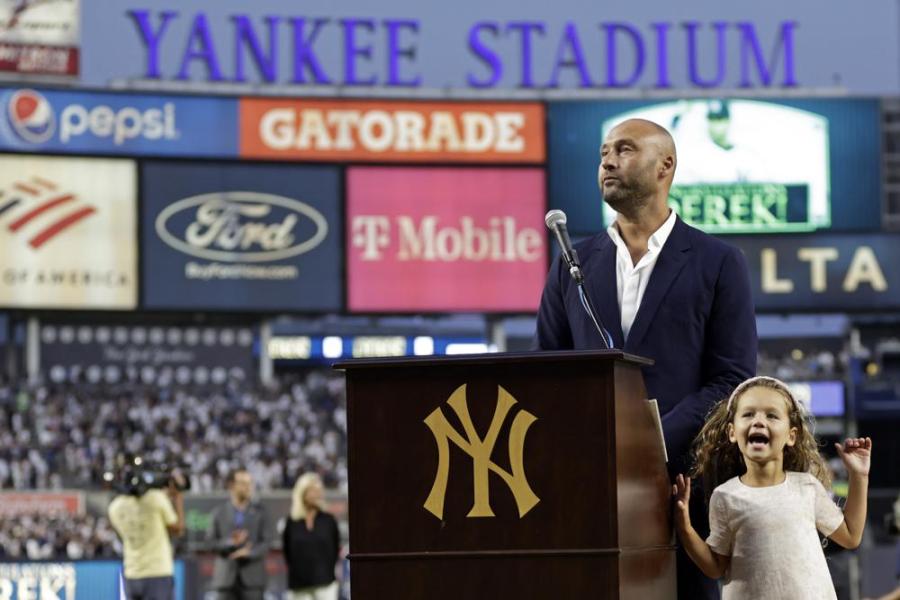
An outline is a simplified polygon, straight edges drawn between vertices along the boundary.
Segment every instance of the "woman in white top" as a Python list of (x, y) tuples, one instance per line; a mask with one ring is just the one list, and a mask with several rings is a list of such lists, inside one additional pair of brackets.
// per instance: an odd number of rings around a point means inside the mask
[(767, 377), (754, 377), (738, 386), (730, 398), (716, 407), (698, 437), (697, 462), (693, 475), (702, 475), (705, 484), (715, 488), (709, 500), (710, 536), (704, 541), (691, 526), (689, 514), (690, 479), (679, 475), (672, 492), (677, 498), (675, 518), (678, 535), (689, 556), (708, 577), (724, 578), (723, 599), (812, 600), (837, 599), (816, 530), (846, 548), (858, 547), (864, 527), (872, 441), (868, 438), (849, 439), (836, 447), (850, 477), (849, 494), (843, 513), (830, 499), (830, 475), (806, 421), (805, 411), (782, 381)]

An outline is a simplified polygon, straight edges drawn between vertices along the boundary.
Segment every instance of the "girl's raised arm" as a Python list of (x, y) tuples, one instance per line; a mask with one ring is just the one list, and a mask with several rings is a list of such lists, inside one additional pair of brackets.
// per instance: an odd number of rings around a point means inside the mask
[(871, 438), (849, 438), (842, 444), (834, 444), (847, 470), (849, 478), (849, 488), (847, 500), (844, 510), (844, 522), (828, 537), (845, 548), (852, 549), (858, 547), (861, 542), (866, 518), (868, 478), (870, 468), (872, 443)]

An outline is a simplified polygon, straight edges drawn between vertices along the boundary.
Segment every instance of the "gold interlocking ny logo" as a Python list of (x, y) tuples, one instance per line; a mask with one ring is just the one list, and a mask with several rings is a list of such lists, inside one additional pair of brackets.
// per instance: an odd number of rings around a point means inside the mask
[(439, 406), (424, 421), (433, 433), (438, 449), (438, 467), (435, 481), (424, 507), (439, 519), (443, 519), (443, 510), (449, 472), (449, 439), (473, 459), (474, 474), (474, 504), (467, 517), (494, 517), (489, 500), (489, 472), (493, 471), (507, 484), (514, 496), (520, 518), (529, 512), (540, 500), (530, 488), (525, 475), (523, 460), (525, 437), (528, 429), (537, 418), (525, 410), (520, 411), (513, 420), (509, 433), (509, 459), (512, 473), (507, 472), (491, 460), (494, 446), (509, 410), (518, 401), (499, 385), (497, 405), (487, 434), (483, 439), (479, 438), (469, 413), (466, 398), (466, 384), (455, 390), (447, 402), (459, 418), (465, 433), (466, 439), (448, 422)]

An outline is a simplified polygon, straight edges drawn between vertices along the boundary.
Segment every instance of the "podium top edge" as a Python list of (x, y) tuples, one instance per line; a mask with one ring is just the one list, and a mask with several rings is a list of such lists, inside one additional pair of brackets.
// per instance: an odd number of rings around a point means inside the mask
[(416, 367), (445, 365), (508, 364), (519, 363), (532, 364), (556, 362), (563, 360), (567, 362), (575, 362), (605, 360), (617, 360), (641, 366), (654, 365), (654, 360), (627, 353), (621, 350), (612, 350), (592, 350), (586, 351), (576, 350), (540, 351), (501, 353), (491, 353), (443, 356), (387, 357), (362, 358), (342, 360), (333, 364), (332, 368), (338, 370), (348, 370), (378, 367)]

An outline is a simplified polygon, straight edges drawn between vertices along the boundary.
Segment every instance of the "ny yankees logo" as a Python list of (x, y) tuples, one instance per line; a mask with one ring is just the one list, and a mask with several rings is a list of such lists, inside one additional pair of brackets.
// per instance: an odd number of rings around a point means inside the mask
[(498, 396), (496, 408), (488, 431), (484, 438), (479, 438), (469, 413), (466, 398), (466, 384), (455, 390), (447, 402), (459, 418), (465, 434), (465, 438), (448, 422), (439, 406), (424, 421), (434, 436), (438, 451), (438, 466), (435, 481), (424, 507), (436, 517), (442, 519), (449, 472), (449, 440), (470, 456), (473, 462), (474, 490), (474, 504), (467, 517), (494, 517), (490, 504), (489, 474), (492, 470), (512, 491), (521, 519), (540, 501), (529, 485), (524, 470), (524, 442), (528, 429), (537, 418), (523, 409), (515, 416), (509, 429), (509, 461), (512, 473), (505, 470), (491, 460), (493, 449), (510, 409), (518, 401), (502, 387), (498, 386)]

